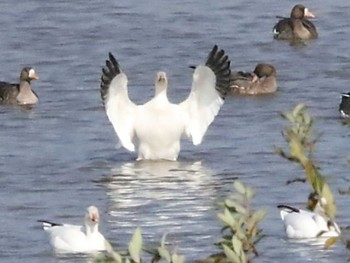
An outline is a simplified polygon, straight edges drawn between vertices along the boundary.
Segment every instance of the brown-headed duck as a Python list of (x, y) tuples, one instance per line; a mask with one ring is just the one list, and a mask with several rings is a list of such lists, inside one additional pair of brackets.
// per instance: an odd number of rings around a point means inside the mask
[(34, 69), (30, 67), (24, 67), (20, 74), (20, 82), (15, 84), (6, 82), (0, 81), (0, 103), (5, 104), (12, 104), (25, 105), (36, 104), (38, 101), (38, 97), (32, 89), (31, 85), (31, 81), (39, 79), (39, 78)]
[(274, 66), (270, 64), (260, 63), (255, 68), (253, 73), (249, 72), (244, 72), (240, 71), (231, 73), (230, 86), (230, 94), (233, 95), (238, 94), (247, 95), (251, 95), (268, 94), (273, 93), (277, 91), (277, 87), (276, 70)]
[(304, 40), (317, 39), (318, 35), (315, 25), (310, 21), (306, 18), (315, 18), (314, 14), (309, 11), (305, 6), (299, 4), (294, 6), (292, 10), (289, 18), (283, 18), (274, 26), (273, 30), (274, 38), (282, 40)]

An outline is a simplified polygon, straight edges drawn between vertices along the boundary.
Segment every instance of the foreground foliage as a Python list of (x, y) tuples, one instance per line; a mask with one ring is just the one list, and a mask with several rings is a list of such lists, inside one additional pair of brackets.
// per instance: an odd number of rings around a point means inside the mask
[[(302, 104), (298, 104), (291, 112), (282, 113), (282, 117), (289, 121), (290, 125), (283, 130), (282, 134), (289, 146), (289, 154), (280, 148), (275, 147), (275, 151), (284, 158), (290, 161), (298, 163), (305, 170), (306, 181), (310, 184), (312, 191), (308, 196), (308, 208), (324, 215), (334, 221), (336, 214), (336, 207), (333, 195), (329, 186), (312, 156), (317, 140), (321, 136), (313, 134), (313, 118), (308, 114), (306, 105)], [(326, 241), (326, 247), (328, 247), (335, 243), (338, 238), (331, 238)]]
[(235, 190), (225, 201), (223, 205), (223, 212), (218, 214), (218, 219), (225, 225), (222, 229), (222, 237), (218, 244), (218, 245), (223, 251), (223, 253), (216, 254), (201, 262), (210, 263), (208, 262), (222, 263), (226, 262), (245, 263), (250, 262), (254, 256), (259, 256), (255, 245), (262, 239), (262, 231), (259, 227), (259, 224), (266, 215), (266, 210), (260, 210), (254, 211), (251, 205), (252, 199), (255, 195), (255, 191), (250, 187), (246, 187), (240, 181), (235, 181), (233, 185)]
[[(308, 197), (318, 196), (318, 199), (323, 198), (327, 201), (319, 203), (328, 217), (332, 219), (336, 216), (336, 207), (333, 195), (330, 188), (316, 163), (313, 159), (312, 156), (317, 140), (320, 136), (314, 136), (312, 128), (313, 126), (313, 119), (306, 111), (307, 107), (303, 104), (299, 104), (290, 112), (283, 113), (281, 116), (290, 122), (290, 126), (284, 129), (282, 133), (284, 138), (289, 146), (289, 154), (280, 148), (276, 147), (275, 150), (281, 156), (286, 159), (297, 163), (304, 169), (307, 182), (308, 182), (314, 191)], [(310, 208), (314, 208), (311, 204)], [(311, 202), (315, 205), (317, 203)]]
[[(233, 185), (235, 190), (222, 204), (223, 212), (218, 214), (218, 218), (225, 225), (222, 229), (222, 236), (217, 245), (224, 252), (210, 256), (206, 259), (197, 262), (210, 262), (223, 263), (227, 262), (242, 263), (249, 263), (253, 257), (258, 255), (256, 245), (262, 236), (261, 234), (262, 230), (257, 226), (267, 213), (263, 210), (254, 211), (251, 207), (251, 202), (256, 192), (251, 188), (245, 186), (237, 180)], [(107, 240), (107, 255), (102, 254), (95, 258), (95, 262), (102, 263), (108, 262), (121, 263), (138, 263), (143, 262), (142, 258), (142, 251), (152, 256), (151, 262), (184, 263), (185, 257), (169, 250), (166, 244), (166, 235), (163, 236), (159, 247), (153, 248), (144, 248), (141, 229), (137, 227), (128, 246), (128, 250), (124, 252), (116, 252)]]

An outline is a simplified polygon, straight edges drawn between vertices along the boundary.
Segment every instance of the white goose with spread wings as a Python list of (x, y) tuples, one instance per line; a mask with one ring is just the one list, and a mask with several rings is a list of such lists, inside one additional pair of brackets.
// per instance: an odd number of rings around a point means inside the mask
[(177, 160), (180, 149), (180, 140), (183, 135), (190, 137), (194, 145), (200, 144), (208, 128), (224, 103), (224, 99), (229, 89), (230, 79), (230, 62), (227, 55), (215, 45), (209, 54), (205, 64), (197, 66), (194, 71), (191, 91), (187, 99), (178, 104), (170, 103), (167, 97), (167, 90), (168, 84), (166, 73), (158, 71), (155, 82), (155, 97), (143, 105), (137, 105), (130, 100), (128, 94), (128, 78), (121, 70), (118, 62), (111, 53), (102, 71), (101, 84), (101, 95), (109, 121), (111, 122), (122, 146), (130, 151), (135, 151), (135, 144), (138, 143), (138, 160), (145, 159), (155, 160), (160, 159)]

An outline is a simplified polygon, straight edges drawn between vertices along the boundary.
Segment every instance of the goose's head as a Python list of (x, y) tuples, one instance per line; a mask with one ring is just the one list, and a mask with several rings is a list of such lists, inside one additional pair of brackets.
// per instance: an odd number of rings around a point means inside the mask
[(158, 72), (156, 76), (155, 83), (156, 94), (157, 94), (162, 91), (167, 89), (168, 84), (167, 77), (165, 72)]
[(20, 77), (20, 81), (26, 81), (30, 82), (32, 80), (38, 80), (39, 78), (34, 69), (30, 67), (24, 67), (21, 72)]
[(99, 221), (99, 212), (97, 208), (98, 207), (93, 206), (89, 206), (87, 209), (87, 211), (85, 217), (85, 222), (89, 225), (93, 225), (98, 223)]
[(327, 199), (321, 196), (317, 193), (315, 192), (311, 192), (308, 198), (307, 208), (310, 210), (320, 214), (324, 214), (325, 212), (325, 208), (327, 205)]
[(294, 6), (291, 12), (290, 18), (291, 17), (293, 19), (303, 19), (304, 17), (309, 18), (315, 18), (315, 15), (311, 12), (305, 6), (298, 4)]

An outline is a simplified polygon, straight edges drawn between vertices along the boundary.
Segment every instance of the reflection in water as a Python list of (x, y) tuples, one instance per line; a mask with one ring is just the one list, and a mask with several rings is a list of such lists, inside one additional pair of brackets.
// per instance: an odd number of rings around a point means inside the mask
[(290, 255), (294, 260), (289, 262), (326, 262), (324, 263), (330, 262), (334, 262), (334, 255), (339, 254), (339, 248), (343, 245), (332, 247), (328, 249), (325, 249), (324, 246), (326, 238), (317, 238), (313, 239), (287, 239), (284, 241), (287, 246), (285, 251), (286, 255)]
[[(215, 186), (212, 176), (211, 171), (203, 167), (200, 162), (190, 162), (143, 161), (127, 163), (112, 169), (113, 180), (108, 185), (107, 194), (111, 202), (110, 212), (113, 219), (109, 223), (116, 233), (125, 232), (131, 233), (128, 237), (123, 237), (125, 245), (129, 240), (131, 234), (137, 226), (142, 228), (144, 239), (158, 241), (164, 233), (168, 233), (167, 239), (172, 245), (177, 244), (181, 253), (191, 250), (191, 243), (196, 242), (196, 249), (206, 251), (205, 246), (209, 246), (212, 251), (214, 240), (212, 234), (219, 233), (219, 224), (212, 224), (208, 226), (208, 222), (212, 222), (216, 218), (215, 205)], [(117, 241), (120, 245), (120, 237)], [(117, 230), (123, 228), (122, 232)]]

